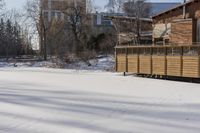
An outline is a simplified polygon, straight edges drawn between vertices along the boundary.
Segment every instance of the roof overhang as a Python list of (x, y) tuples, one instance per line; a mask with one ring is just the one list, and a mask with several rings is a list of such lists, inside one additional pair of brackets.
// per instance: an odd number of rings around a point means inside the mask
[(174, 7), (170, 9), (160, 13), (153, 16), (152, 15), (152, 19), (154, 19), (161, 16), (165, 14), (167, 14), (171, 12), (176, 11), (176, 10), (184, 7), (184, 6), (188, 6), (196, 2), (200, 2), (200, 0), (191, 0), (187, 2), (180, 5)]
[[(114, 20), (127, 20), (132, 21), (133, 20), (137, 20), (137, 18), (135, 17), (119, 16), (107, 16), (109, 19)], [(152, 19), (150, 18), (139, 18), (139, 20), (146, 22), (152, 23)]]

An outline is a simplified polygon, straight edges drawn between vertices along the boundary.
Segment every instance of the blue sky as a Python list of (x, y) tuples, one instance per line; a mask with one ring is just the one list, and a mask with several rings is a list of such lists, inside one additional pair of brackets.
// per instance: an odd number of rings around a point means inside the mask
[[(27, 0), (5, 0), (6, 4), (8, 9), (13, 8), (21, 9), (26, 1)], [(104, 7), (105, 3), (109, 0), (95, 0), (96, 5), (100, 7)], [(183, 0), (152, 0), (150, 1), (157, 2), (183, 2)]]

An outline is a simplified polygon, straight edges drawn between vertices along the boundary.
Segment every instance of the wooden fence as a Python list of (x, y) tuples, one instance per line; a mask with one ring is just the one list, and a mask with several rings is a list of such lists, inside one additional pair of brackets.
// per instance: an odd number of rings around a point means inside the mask
[(116, 71), (119, 72), (124, 72), (138, 74), (154, 75), (167, 76), (185, 77), (196, 78), (200, 78), (200, 45), (194, 45), (192, 46), (120, 46), (116, 47)]

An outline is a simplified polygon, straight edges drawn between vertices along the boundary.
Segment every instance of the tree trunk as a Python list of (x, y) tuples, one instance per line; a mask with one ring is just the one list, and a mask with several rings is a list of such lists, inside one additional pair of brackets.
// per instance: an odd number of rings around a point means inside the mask
[(44, 43), (43, 46), (43, 54), (45, 62), (47, 59), (47, 40), (46, 29), (44, 28), (43, 36), (44, 36), (43, 40), (44, 38), (43, 43)]

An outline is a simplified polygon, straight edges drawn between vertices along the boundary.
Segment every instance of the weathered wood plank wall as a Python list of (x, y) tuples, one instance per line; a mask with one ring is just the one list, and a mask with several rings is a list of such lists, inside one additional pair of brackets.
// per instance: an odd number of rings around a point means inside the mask
[[(193, 78), (200, 78), (200, 46), (177, 46), (176, 49), (173, 49), (172, 46), (163, 46), (161, 50), (163, 51), (156, 53), (161, 55), (154, 55), (154, 53), (148, 54), (143, 54), (139, 52), (133, 52), (136, 51), (145, 51), (143, 50), (147, 48), (145, 47), (130, 47), (124, 48), (123, 46), (124, 52), (124, 54), (120, 53), (121, 54), (116, 54), (116, 71), (119, 72), (125, 72), (137, 74), (157, 75), (164, 76), (188, 77)], [(173, 54), (166, 53), (167, 49), (171, 49), (171, 50)], [(128, 50), (129, 52), (129, 49), (132, 49), (133, 53), (127, 53)], [(188, 52), (184, 54), (184, 53), (183, 49), (190, 49), (188, 50), (190, 51), (184, 50)], [(148, 47), (148, 49), (155, 49), (155, 46), (151, 47)], [(116, 48), (116, 51), (122, 48), (118, 47), (120, 48)], [(156, 48), (159, 50), (160, 47)], [(175, 55), (173, 55), (174, 53), (175, 51)], [(149, 50), (152, 51), (154, 50)]]

